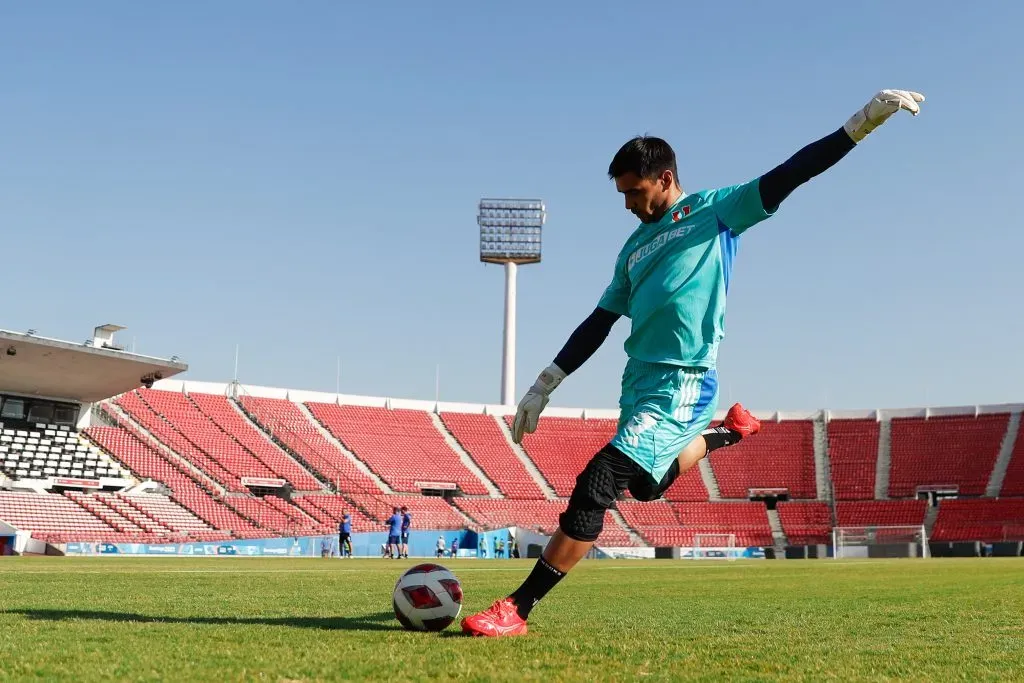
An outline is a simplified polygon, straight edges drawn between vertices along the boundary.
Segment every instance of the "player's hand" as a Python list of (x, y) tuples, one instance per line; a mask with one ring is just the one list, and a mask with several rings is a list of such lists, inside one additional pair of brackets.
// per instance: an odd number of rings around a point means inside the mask
[(919, 103), (924, 101), (925, 97), (920, 93), (904, 90), (891, 90), (887, 89), (879, 92), (860, 110), (856, 113), (844, 124), (844, 128), (854, 142), (858, 143), (896, 112), (902, 109), (909, 111), (915, 117), (920, 111)]
[(552, 364), (540, 374), (535, 382), (519, 403), (513, 425), (513, 441), (521, 445), (524, 433), (533, 433), (537, 428), (539, 416), (548, 403), (551, 393), (567, 375), (556, 365)]

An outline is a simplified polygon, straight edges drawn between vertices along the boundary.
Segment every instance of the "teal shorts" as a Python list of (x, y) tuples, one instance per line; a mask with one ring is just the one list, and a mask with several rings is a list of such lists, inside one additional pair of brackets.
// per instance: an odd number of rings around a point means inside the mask
[(610, 443), (652, 475), (655, 481), (661, 481), (672, 463), (686, 446), (708, 427), (717, 409), (718, 401), (718, 386), (716, 370), (649, 363), (629, 358), (623, 374), (618, 428)]

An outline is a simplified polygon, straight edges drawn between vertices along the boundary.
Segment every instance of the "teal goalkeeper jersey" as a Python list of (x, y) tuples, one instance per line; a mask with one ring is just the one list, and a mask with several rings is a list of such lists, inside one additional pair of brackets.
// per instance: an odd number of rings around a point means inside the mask
[(691, 367), (714, 368), (716, 363), (718, 347), (724, 336), (724, 318), (731, 271), (740, 235), (749, 228), (770, 216), (761, 203), (758, 178), (746, 183), (714, 190), (705, 190), (681, 197), (658, 223), (641, 224), (631, 236), (618, 256), (612, 281), (599, 301), (599, 307), (631, 318), (631, 331), (624, 349), (630, 357), (649, 362)]

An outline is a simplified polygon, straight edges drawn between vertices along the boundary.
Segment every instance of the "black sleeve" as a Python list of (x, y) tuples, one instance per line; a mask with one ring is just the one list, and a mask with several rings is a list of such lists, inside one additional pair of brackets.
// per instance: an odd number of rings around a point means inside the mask
[(762, 205), (767, 212), (774, 212), (786, 197), (799, 186), (828, 169), (844, 157), (856, 145), (844, 129), (840, 129), (804, 147), (790, 158), (761, 177), (759, 184), (759, 188)]
[(620, 315), (602, 308), (598, 307), (575, 329), (553, 362), (568, 375), (583, 365), (597, 350), (607, 337)]

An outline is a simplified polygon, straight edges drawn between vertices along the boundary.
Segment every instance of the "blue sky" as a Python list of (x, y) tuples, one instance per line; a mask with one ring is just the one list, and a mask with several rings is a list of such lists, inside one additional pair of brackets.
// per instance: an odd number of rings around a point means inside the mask
[[(0, 214), (5, 293), (0, 327), (78, 340), (100, 322), (126, 324), (121, 341), (146, 354), (183, 357), (192, 380), (229, 380), (238, 343), (243, 383), (333, 391), (340, 356), (343, 392), (433, 399), (439, 364), (442, 400), (497, 402), (499, 395), (503, 277), (500, 267), (479, 264), (475, 209), (480, 196), (541, 196), (548, 206), (543, 263), (519, 270), (518, 397), (595, 304), (610, 275), (615, 255), (635, 225), (604, 172), (615, 149), (637, 132), (661, 135), (675, 146), (686, 191), (730, 184), (754, 177), (839, 125), (881, 87), (916, 89), (927, 95), (922, 116), (894, 118), (830, 171), (796, 192), (773, 217), (744, 236), (733, 277), (720, 369), (723, 403), (739, 400), (756, 409), (854, 408), (1024, 400), (1022, 227), (1015, 196), (1024, 183), (1021, 128), (1024, 6), (1017, 3), (865, 2), (841, 12), (818, 3), (417, 3), (239, 2), (2, 3), (0, 11)], [(552, 405), (615, 406), (628, 321), (622, 320), (598, 355), (560, 387)]]

